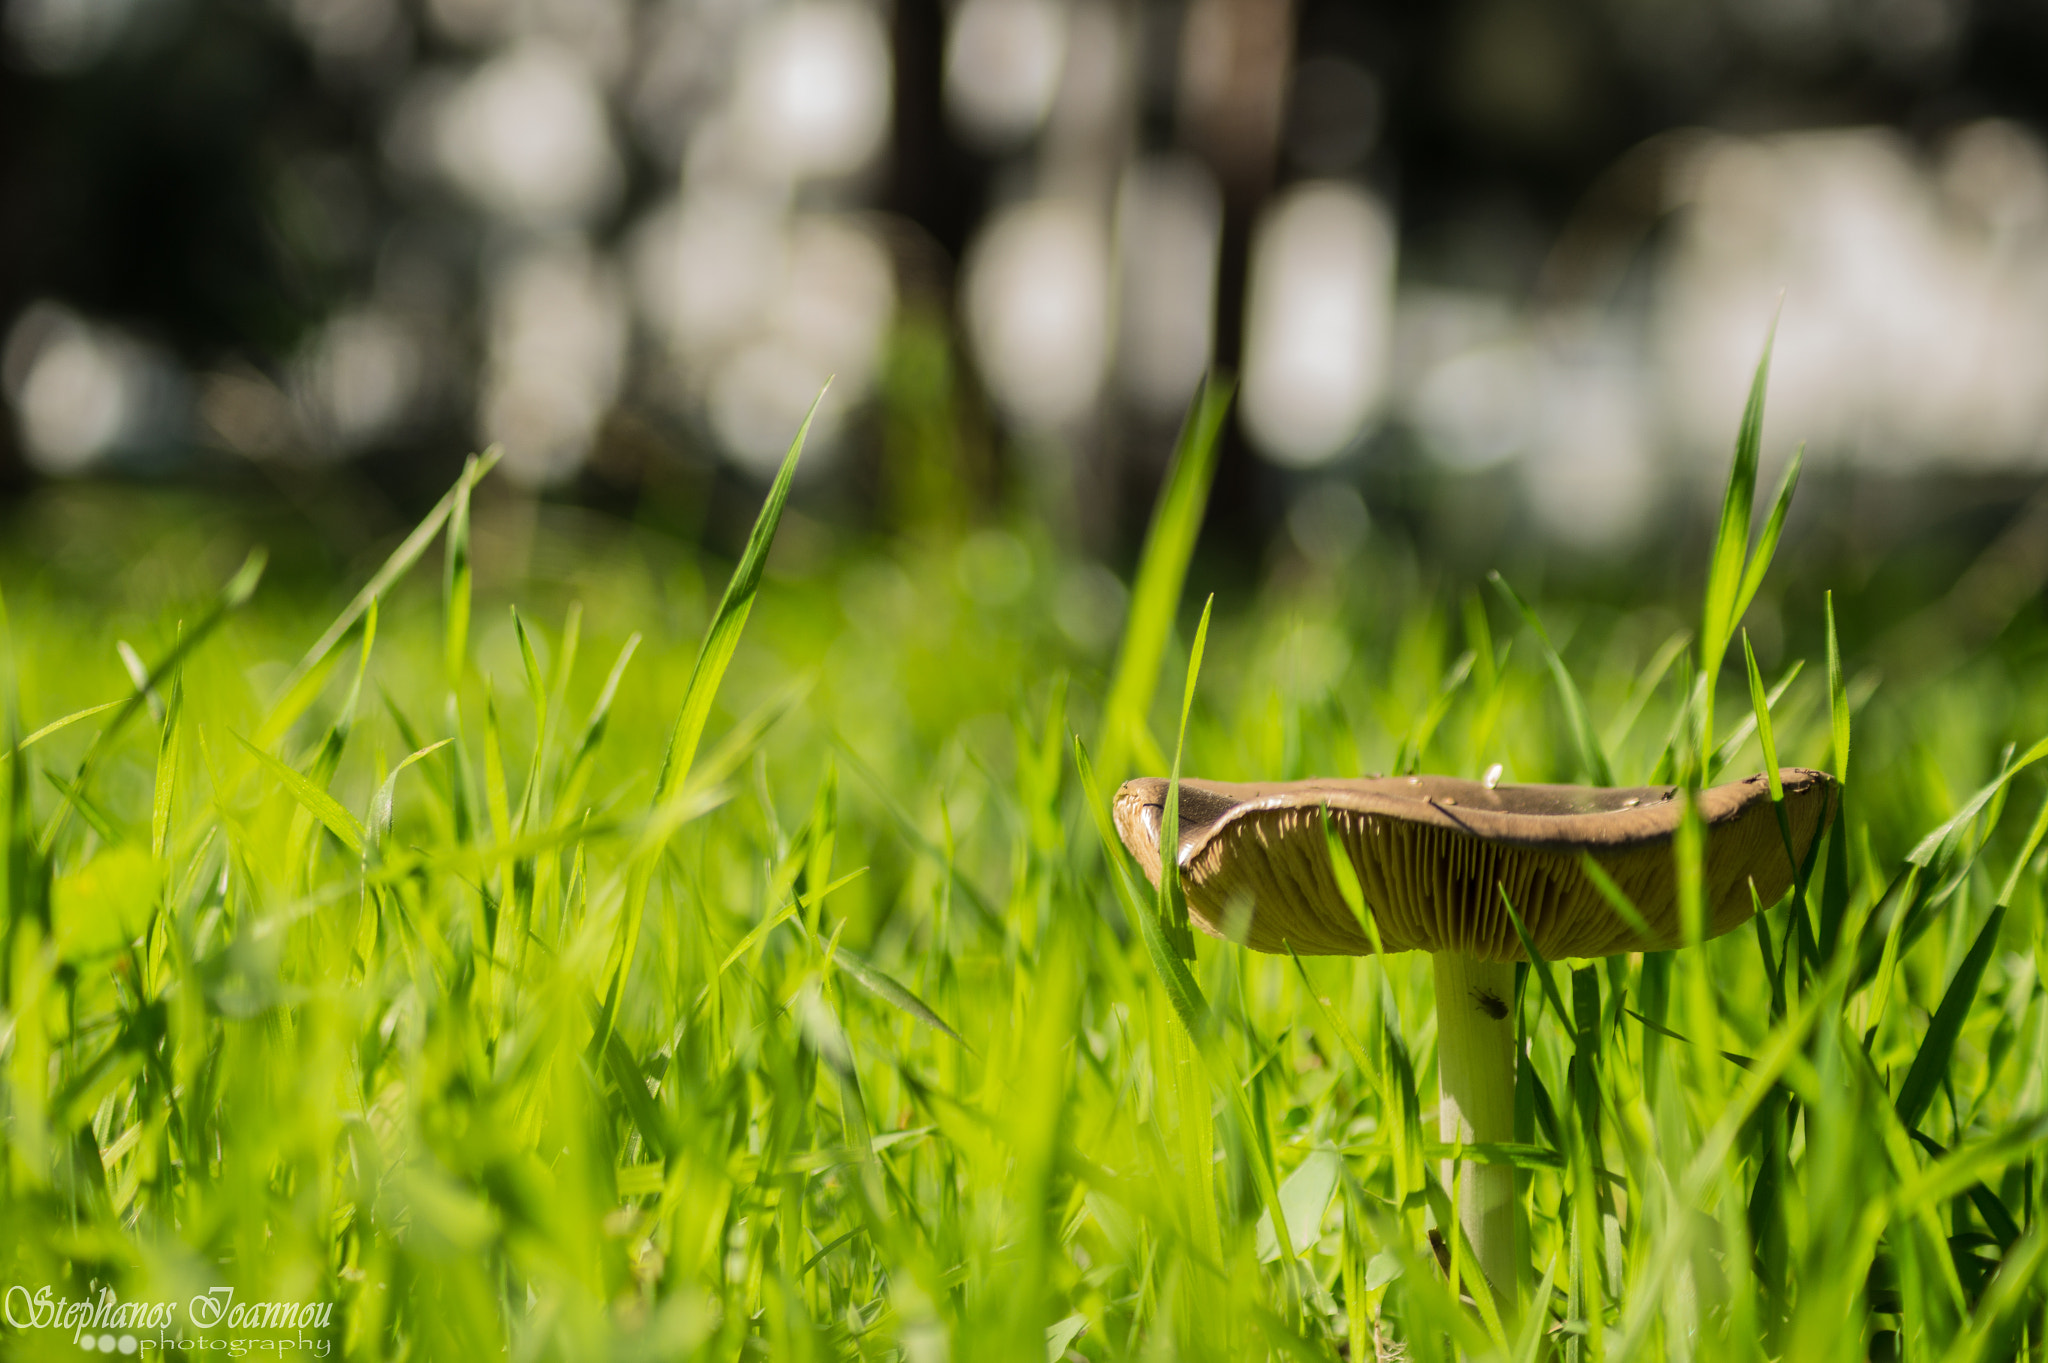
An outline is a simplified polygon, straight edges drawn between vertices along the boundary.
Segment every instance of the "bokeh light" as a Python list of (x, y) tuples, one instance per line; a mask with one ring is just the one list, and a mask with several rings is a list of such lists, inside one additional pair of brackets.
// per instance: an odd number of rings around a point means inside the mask
[(749, 152), (793, 177), (846, 175), (862, 168), (877, 151), (889, 123), (891, 68), (887, 39), (875, 10), (857, 0), (807, 0), (768, 17), (751, 35), (741, 51), (733, 105)]
[(1050, 199), (1016, 205), (995, 215), (967, 261), (964, 305), (975, 354), (991, 393), (1012, 418), (1029, 428), (1054, 428), (1081, 418), (1095, 404), (1106, 374), (1110, 338), (1110, 256), (1107, 226), (1082, 202)]
[(1116, 211), (1116, 268), (1118, 281), (1117, 354), (1120, 382), (1137, 409), (1154, 418), (1173, 418), (1185, 407), (1211, 360), (1222, 211), (1220, 192), (1201, 164), (1185, 158), (1159, 158), (1132, 165), (1120, 185)]
[(187, 400), (182, 379), (168, 357), (117, 327), (89, 321), (64, 306), (44, 300), (28, 308), (13, 325), (0, 358), (0, 381), (18, 417), (25, 453), (39, 471), (59, 475), (82, 473), (114, 457), (161, 454), (182, 435)]
[(578, 468), (615, 395), (622, 375), (627, 332), (626, 302), (609, 266), (578, 244), (564, 242), (524, 254), (503, 268), (491, 287), (488, 373), (481, 403), (481, 424), (488, 440), (504, 444), (504, 470), (513, 480), (537, 487), (560, 481)]
[(519, 44), (488, 61), (448, 95), (436, 113), (434, 151), (442, 172), (489, 210), (511, 219), (542, 227), (583, 223), (609, 204), (620, 178), (601, 93), (586, 68), (568, 50), (544, 41)]
[(1386, 209), (1366, 192), (1343, 182), (1309, 182), (1291, 189), (1270, 208), (1253, 247), (1243, 395), (1244, 420), (1253, 440), (1268, 457), (1287, 466), (1311, 466), (1334, 456), (1361, 433), (1384, 393), (1391, 323), (1395, 242)]
[(1068, 28), (1066, 9), (1055, 0), (964, 0), (953, 15), (947, 39), (944, 75), (947, 109), (965, 135), (983, 145), (1003, 150), (1025, 139), (1044, 124), (1057, 92), (1065, 62)]

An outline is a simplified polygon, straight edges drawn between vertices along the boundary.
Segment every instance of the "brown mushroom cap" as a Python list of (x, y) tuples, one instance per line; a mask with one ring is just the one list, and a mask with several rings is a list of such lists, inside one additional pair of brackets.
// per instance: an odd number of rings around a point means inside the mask
[[(1386, 950), (1450, 951), (1501, 963), (1526, 959), (1521, 942), (1500, 900), (1503, 887), (1539, 951), (1548, 959), (1674, 948), (1683, 943), (1671, 842), (1682, 808), (1675, 786), (1624, 788), (1486, 784), (1439, 776), (1249, 783), (1180, 781), (1179, 862), (1192, 917), (1210, 935), (1222, 937), (1235, 909), (1248, 947), (1262, 951), (1357, 955), (1372, 950), (1337, 888), (1323, 834), (1322, 809), (1349, 853)], [(1754, 915), (1750, 884), (1769, 907), (1794, 879), (1764, 774), (1701, 791), (1698, 804), (1708, 831), (1705, 862), (1706, 937), (1728, 932)], [(1117, 793), (1114, 813), (1121, 836), (1156, 885), (1159, 873), (1158, 835), (1169, 781), (1149, 777), (1128, 782)], [(1795, 850), (1802, 859), (1832, 815), (1835, 782), (1823, 772), (1788, 767), (1780, 772)], [(1588, 852), (1630, 898), (1654, 934), (1647, 939), (1615, 913), (1582, 869)]]

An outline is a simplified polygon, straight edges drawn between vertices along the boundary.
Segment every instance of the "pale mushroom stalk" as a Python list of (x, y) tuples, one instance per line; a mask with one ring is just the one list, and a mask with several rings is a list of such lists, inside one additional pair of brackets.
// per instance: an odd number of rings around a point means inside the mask
[[(1432, 952), (1437, 1018), (1440, 1139), (1449, 1146), (1512, 1142), (1516, 1054), (1511, 1004), (1514, 997), (1514, 966), (1449, 951)], [(1519, 1253), (1515, 1225), (1513, 1168), (1505, 1163), (1466, 1161), (1461, 1184), (1454, 1184), (1454, 1161), (1445, 1159), (1440, 1172), (1447, 1193), (1457, 1187), (1457, 1218), (1482, 1273), (1502, 1302), (1513, 1302)]]
[[(1383, 951), (1426, 950), (1433, 958), (1437, 1012), (1441, 1138), (1452, 1147), (1511, 1142), (1515, 1077), (1514, 966), (1527, 952), (1501, 901), (1512, 903), (1544, 959), (1669, 949), (1683, 944), (1671, 843), (1681, 813), (1675, 787), (1611, 788), (1492, 784), (1432, 776), (1269, 783), (1180, 782), (1178, 863), (1192, 918), (1207, 934), (1223, 937), (1226, 921), (1241, 944), (1256, 951), (1359, 955), (1374, 949), (1335, 881), (1326, 826), (1347, 852)], [(1738, 926), (1791, 885), (1792, 871), (1764, 774), (1700, 792), (1697, 807), (1710, 835), (1704, 872), (1708, 938)], [(1496, 1300), (1513, 1309), (1521, 1260), (1515, 1232), (1513, 1169), (1504, 1163), (1468, 1159), (1457, 1175), (1457, 1221)], [(1120, 788), (1114, 810), (1121, 837), (1156, 884), (1160, 867), (1159, 831), (1169, 782), (1142, 778)], [(1825, 773), (1789, 768), (1780, 773), (1795, 855), (1802, 858), (1832, 815), (1834, 783)], [(1639, 923), (1616, 914), (1583, 870), (1589, 854), (1635, 905)], [(1447, 1159), (1443, 1175), (1448, 1191), (1456, 1166)]]

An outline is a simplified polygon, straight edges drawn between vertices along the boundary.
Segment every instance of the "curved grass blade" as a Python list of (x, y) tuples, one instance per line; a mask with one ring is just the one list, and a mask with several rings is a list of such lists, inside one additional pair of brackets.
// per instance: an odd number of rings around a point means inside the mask
[(1580, 762), (1590, 784), (1610, 787), (1615, 784), (1609, 759), (1593, 726), (1581, 693), (1535, 611), (1521, 599), (1498, 571), (1492, 571), (1488, 577), (1509, 606), (1519, 614), (1535, 636), (1556, 685)]
[(1916, 1127), (1947, 1072), (1958, 1037), (1975, 998), (2007, 912), (2005, 904), (1996, 905), (1945, 991), (1897, 1097), (1895, 1107), (1901, 1124), (1909, 1130)]
[(126, 704), (129, 698), (121, 698), (73, 712), (47, 724), (29, 734), (5, 751), (0, 751), (0, 763), (5, 761), (43, 739), (88, 718)]
[(1106, 769), (1118, 775), (1134, 751), (1141, 757), (1152, 744), (1146, 727), (1164, 654), (1213, 481), (1220, 430), (1231, 399), (1230, 385), (1212, 377), (1204, 382), (1180, 431), (1171, 468), (1148, 529), (1104, 712), (1103, 755)]
[(825, 394), (822, 390), (814, 400), (786, 454), (754, 524), (742, 554), (704, 636), (685, 694), (684, 704), (671, 733), (653, 803), (659, 805), (671, 795), (689, 773), (715, 698), (759, 591), (767, 559), (809, 431)]
[(378, 850), (388, 838), (394, 816), (395, 790), (399, 776), (411, 766), (451, 743), (452, 739), (443, 739), (412, 752), (395, 766), (372, 798), (366, 830), (366, 851)]
[(765, 565), (808, 434), (824, 396), (824, 390), (815, 398), (788, 450), (751, 531), (744, 550), (704, 636), (679, 713), (668, 742), (652, 803), (656, 815), (630, 872), (618, 935), (607, 971), (609, 983), (590, 1055), (601, 1056), (609, 1039), (624, 984), (633, 964), (652, 871), (668, 833), (696, 814), (699, 801), (685, 785), (722, 679), (731, 661), (765, 573)]
[[(404, 540), (309, 649), (276, 691), (281, 701), (291, 696), (302, 680), (341, 642), (372, 601), (384, 595), (415, 563), (451, 515), (459, 499), (466, 499), (468, 489), (487, 475), (501, 457), (502, 450), (495, 446), (472, 458), (454, 486)], [(274, 713), (259, 733), (268, 734), (275, 722)]]
[(975, 1049), (914, 993), (890, 976), (848, 949), (842, 946), (835, 951), (834, 959), (838, 966), (875, 995), (920, 1023), (959, 1044), (972, 1055)]
[[(166, 655), (150, 670), (145, 685), (123, 700), (110, 722), (95, 735), (79, 765), (70, 788), (80, 795), (87, 791), (100, 755), (146, 702), (145, 697), (179, 669), (187, 657), (233, 612), (249, 601), (262, 577), (268, 554), (260, 548), (251, 551), (237, 572), (226, 582), (207, 611), (189, 631), (182, 632)], [(59, 806), (40, 838), (40, 850), (47, 855), (61, 832), (74, 804), (69, 801)], [(26, 743), (14, 745), (18, 751)]]
[(1832, 599), (1832, 590), (1824, 593), (1827, 673), (1836, 781), (1843, 786), (1847, 784), (1851, 739), (1851, 720)]
[(2007, 765), (1998, 776), (1977, 791), (1954, 816), (1922, 839), (1908, 855), (1908, 861), (1917, 866), (1925, 868), (1947, 859), (1971, 823), (2020, 771), (2048, 756), (2048, 737), (2038, 742), (2016, 761)]
[(327, 827), (348, 847), (359, 855), (365, 850), (364, 829), (339, 801), (284, 762), (259, 748), (247, 738), (237, 735), (237, 739), (300, 805)]
[(1204, 606), (1190, 656), (1176, 747), (1159, 837), (1161, 875), (1157, 888), (1157, 911), (1163, 932), (1183, 961), (1194, 959), (1194, 950), (1187, 905), (1179, 884), (1178, 833), (1179, 784), (1186, 733), (1214, 602), (1212, 593)]
[[(1171, 947), (1156, 916), (1144, 910), (1125, 870), (1123, 850), (1116, 836), (1084, 745), (1075, 737), (1076, 756), (1087, 801), (1115, 884), (1128, 916), (1138, 926), (1156, 972), (1167, 991), (1168, 998), (1204, 1062), (1212, 1084), (1229, 1099), (1247, 1140), (1256, 1142), (1260, 1127), (1250, 1110), (1244, 1086), (1220, 1044), (1209, 1003), (1181, 957)], [(1264, 1207), (1273, 1216), (1283, 1258), (1291, 1263), (1297, 1255), (1287, 1231), (1268, 1152), (1258, 1152), (1247, 1160)]]
[(1802, 441), (1795, 449), (1786, 469), (1771, 510), (1745, 567), (1730, 622), (1731, 628), (1739, 624), (1752, 603), (1773, 558), (1800, 474), (1805, 446)]
[(1354, 863), (1331, 823), (1328, 804), (1321, 808), (1322, 828), (1333, 874), (1341, 896), (1358, 923), (1375, 956), (1383, 956), (1384, 950), (1375, 915), (1366, 903)]
[(1497, 886), (1503, 905), (1528, 956), (1530, 971), (1537, 976), (1544, 994), (1568, 1034), (1575, 1031), (1575, 1023), (1553, 978), (1547, 961), (1538, 950), (1520, 915), (1511, 902), (1504, 886)]
[[(1710, 679), (1716, 676), (1739, 617), (1738, 607), (1744, 582), (1760, 450), (1766, 391), (1777, 322), (1774, 314), (1753, 378), (1738, 432), (1709, 567), (1701, 631), (1701, 671)], [(1707, 699), (1707, 719), (1711, 723), (1711, 685)], [(1704, 731), (1711, 742), (1710, 727)]]
[(1619, 918), (1633, 930), (1647, 939), (1653, 939), (1657, 936), (1640, 914), (1630, 898), (1613, 880), (1590, 852), (1581, 852), (1581, 870)]

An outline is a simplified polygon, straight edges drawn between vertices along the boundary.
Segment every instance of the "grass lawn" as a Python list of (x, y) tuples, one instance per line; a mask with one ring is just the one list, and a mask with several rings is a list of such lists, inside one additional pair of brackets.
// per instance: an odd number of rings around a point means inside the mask
[[(390, 559), (309, 605), (174, 532), (116, 557), (130, 575), (91, 601), (25, 560), (0, 562), (0, 1355), (20, 1359), (192, 1344), (366, 1359), (1367, 1359), (2041, 1359), (2047, 1255), (2048, 1029), (2042, 859), (2048, 624), (2020, 621), (1984, 651), (1888, 680), (1819, 594), (1779, 594), (1748, 422), (1721, 533), (1687, 600), (1600, 599), (1432, 580), (1376, 540), (1339, 563), (1295, 561), (1215, 602), (1189, 709), (1186, 673), (1204, 603), (1186, 588), (1218, 407), (1193, 417), (1127, 598), (1027, 522), (832, 546), (791, 567), (772, 552), (780, 484), (738, 566), (622, 540), (558, 548), (574, 565), (542, 581), (473, 583), (470, 473)], [(1720, 939), (1677, 952), (1541, 963), (1518, 971), (1516, 1143), (1473, 1155), (1514, 1165), (1524, 1262), (1517, 1306), (1460, 1305), (1431, 1240), (1445, 1222), (1428, 959), (1259, 956), (1203, 937), (1183, 964), (1151, 890), (1105, 833), (1106, 795), (1133, 774), (1272, 779), (1417, 770), (1514, 780), (1702, 781), (1760, 770), (1764, 751), (1846, 776), (1845, 815), (1814, 859), (1806, 891)], [(1760, 668), (1746, 658), (1745, 589), (1784, 624)]]

